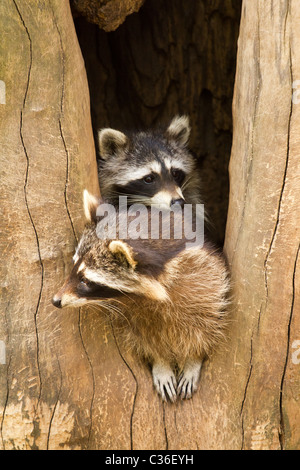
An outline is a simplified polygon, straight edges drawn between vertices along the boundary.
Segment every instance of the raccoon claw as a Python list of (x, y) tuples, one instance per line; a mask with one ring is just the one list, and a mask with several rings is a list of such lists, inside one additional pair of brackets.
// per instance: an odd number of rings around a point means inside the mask
[(194, 361), (186, 363), (180, 375), (178, 380), (177, 391), (177, 395), (182, 399), (188, 399), (192, 398), (193, 394), (197, 391), (200, 374), (202, 362), (200, 361)]
[(194, 384), (194, 382), (193, 378), (190, 380), (188, 380), (183, 376), (180, 380), (178, 384), (177, 391), (177, 395), (179, 395), (182, 400), (185, 399), (190, 399), (197, 389), (197, 385)]
[(152, 370), (153, 382), (156, 390), (165, 402), (169, 400), (173, 403), (175, 402), (177, 397), (176, 388), (176, 379), (174, 374), (172, 370), (168, 365), (160, 363), (154, 363)]

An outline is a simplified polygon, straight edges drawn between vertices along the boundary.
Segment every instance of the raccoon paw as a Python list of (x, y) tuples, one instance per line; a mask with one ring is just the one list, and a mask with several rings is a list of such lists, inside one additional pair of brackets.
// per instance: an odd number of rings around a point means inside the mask
[(171, 368), (168, 364), (161, 362), (154, 362), (152, 369), (153, 383), (157, 392), (162, 398), (165, 401), (169, 400), (174, 403), (177, 397), (176, 388), (176, 379), (174, 374)]
[(187, 361), (178, 379), (177, 394), (182, 399), (190, 399), (195, 392), (197, 391), (200, 374), (202, 363), (199, 359), (198, 361)]

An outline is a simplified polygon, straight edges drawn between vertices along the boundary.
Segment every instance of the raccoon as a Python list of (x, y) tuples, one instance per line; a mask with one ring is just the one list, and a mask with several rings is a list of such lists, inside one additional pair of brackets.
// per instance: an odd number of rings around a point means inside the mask
[[(197, 388), (203, 360), (224, 337), (227, 320), (227, 296), (229, 288), (229, 278), (224, 258), (209, 245), (187, 247), (185, 237), (164, 239), (162, 235), (157, 239), (100, 239), (97, 234), (97, 225), (99, 218), (96, 214), (99, 200), (85, 192), (84, 203), (87, 222), (73, 259), (74, 265), (70, 275), (52, 300), (55, 307), (80, 306), (91, 303), (97, 304), (108, 310), (118, 337), (122, 338), (126, 346), (151, 365), (154, 387), (163, 400), (174, 402), (178, 396), (182, 399), (191, 398)], [(181, 215), (175, 212), (172, 222), (172, 227), (179, 223)], [(142, 221), (144, 225), (151, 219), (151, 213), (149, 208)]]
[(174, 204), (195, 203), (200, 203), (199, 188), (200, 182), (196, 158), (186, 149), (191, 129), (188, 116), (176, 116), (165, 130), (159, 130), (143, 132), (138, 132), (126, 135), (120, 131), (108, 128), (100, 130), (98, 134), (98, 144), (100, 156), (98, 160), (98, 170), (101, 193), (104, 199), (116, 205), (120, 195), (128, 196), (128, 204), (139, 203), (150, 206), (155, 205), (162, 207), (169, 207)]

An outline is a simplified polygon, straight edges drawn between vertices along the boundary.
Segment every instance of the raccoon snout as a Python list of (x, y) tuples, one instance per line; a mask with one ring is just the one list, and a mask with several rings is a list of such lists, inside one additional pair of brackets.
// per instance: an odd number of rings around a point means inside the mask
[(55, 307), (60, 308), (62, 308), (61, 302), (61, 298), (54, 296), (52, 299), (52, 303)]
[(181, 205), (179, 206), (183, 207), (185, 202), (184, 199), (180, 198), (176, 198), (178, 199), (172, 199), (171, 202), (171, 206), (174, 205)]

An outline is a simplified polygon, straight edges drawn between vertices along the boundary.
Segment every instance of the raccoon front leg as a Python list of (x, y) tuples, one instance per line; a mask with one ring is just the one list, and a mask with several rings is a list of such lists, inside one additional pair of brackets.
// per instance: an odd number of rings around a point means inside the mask
[(177, 397), (176, 388), (176, 379), (173, 371), (170, 365), (162, 360), (153, 362), (152, 370), (153, 382), (156, 390), (161, 397), (166, 402), (168, 397), (171, 401), (171, 402), (175, 402)]
[(177, 395), (181, 397), (181, 399), (190, 399), (195, 392), (197, 391), (200, 375), (202, 364), (202, 359), (200, 360), (188, 360), (185, 364), (181, 373), (179, 376), (177, 390)]

